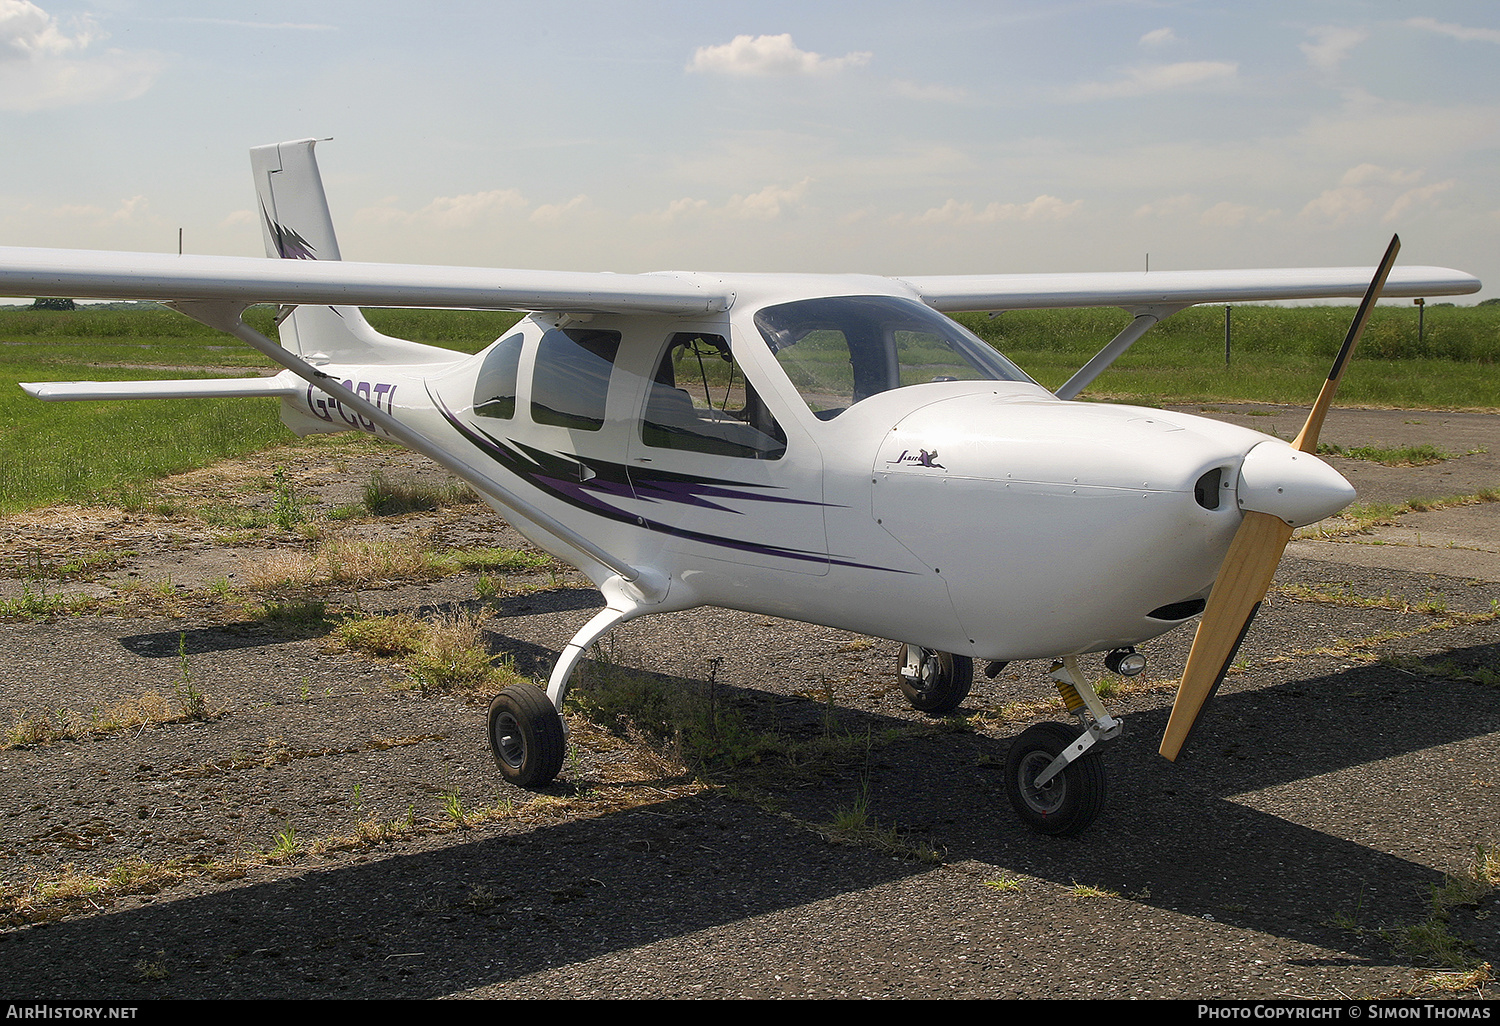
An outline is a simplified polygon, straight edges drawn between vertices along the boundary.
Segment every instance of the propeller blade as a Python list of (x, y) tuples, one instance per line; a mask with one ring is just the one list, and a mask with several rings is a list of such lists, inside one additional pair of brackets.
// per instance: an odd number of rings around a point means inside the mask
[(1300, 451), (1316, 454), (1317, 442), (1324, 420), (1343, 375), (1374, 308), (1375, 302), (1384, 286), (1400, 248), (1399, 236), (1394, 235), (1363, 298), (1336, 359), (1302, 430), (1292, 445)]
[[(1212, 589), (1191, 648), (1159, 751), (1165, 758), (1175, 761), (1207, 702), (1218, 689), (1271, 584), (1276, 569), (1294, 529), (1274, 514), (1246, 510)], [(1301, 452), (1315, 453), (1323, 421), (1400, 248), (1399, 238), (1394, 236), (1364, 296), (1332, 368), (1293, 446)]]
[(1204, 706), (1222, 681), (1267, 591), (1283, 552), (1294, 529), (1274, 514), (1247, 511), (1228, 551), (1197, 630), (1159, 752), (1174, 762)]

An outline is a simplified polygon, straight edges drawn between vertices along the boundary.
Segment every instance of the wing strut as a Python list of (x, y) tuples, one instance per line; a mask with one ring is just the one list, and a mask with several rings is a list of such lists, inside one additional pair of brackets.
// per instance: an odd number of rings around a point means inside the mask
[(1148, 330), (1167, 317), (1185, 308), (1187, 304), (1138, 308), (1129, 310), (1134, 316), (1134, 320), (1071, 377), (1065, 384), (1054, 393), (1058, 399), (1071, 400), (1108, 367)]
[(657, 571), (635, 567), (604, 551), (587, 538), (520, 497), (482, 471), (459, 458), (409, 426), (244, 323), (241, 316), (247, 305), (235, 302), (185, 301), (166, 304), (195, 320), (232, 335), (266, 355), (322, 391), (359, 412), (408, 447), (428, 457), (465, 480), (497, 504), (523, 516), (570, 547), (611, 571), (614, 575), (640, 593), (644, 602), (655, 602), (664, 597), (667, 583)]

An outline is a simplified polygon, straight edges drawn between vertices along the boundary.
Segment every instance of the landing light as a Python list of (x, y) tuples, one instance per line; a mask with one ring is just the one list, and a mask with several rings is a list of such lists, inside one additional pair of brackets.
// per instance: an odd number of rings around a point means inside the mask
[(1134, 676), (1142, 672), (1147, 664), (1146, 657), (1132, 648), (1114, 650), (1108, 653), (1105, 658), (1105, 665), (1110, 671), (1122, 676)]

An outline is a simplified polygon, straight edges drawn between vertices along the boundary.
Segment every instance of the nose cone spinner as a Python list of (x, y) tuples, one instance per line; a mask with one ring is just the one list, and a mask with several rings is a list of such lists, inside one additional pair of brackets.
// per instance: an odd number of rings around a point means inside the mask
[(1356, 491), (1339, 473), (1321, 459), (1278, 441), (1268, 441), (1255, 446), (1245, 457), (1241, 466), (1237, 492), (1240, 509), (1273, 515), (1293, 528), (1309, 525), (1334, 514), (1354, 500)]

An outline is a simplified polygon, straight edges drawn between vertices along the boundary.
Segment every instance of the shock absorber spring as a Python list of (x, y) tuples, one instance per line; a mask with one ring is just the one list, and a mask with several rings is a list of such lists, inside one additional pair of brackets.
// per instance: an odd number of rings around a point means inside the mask
[[(1074, 685), (1070, 681), (1054, 678), (1059, 693), (1070, 715), (1078, 715), (1087, 705)], [(1054, 670), (1060, 668), (1062, 664), (1058, 663)]]

